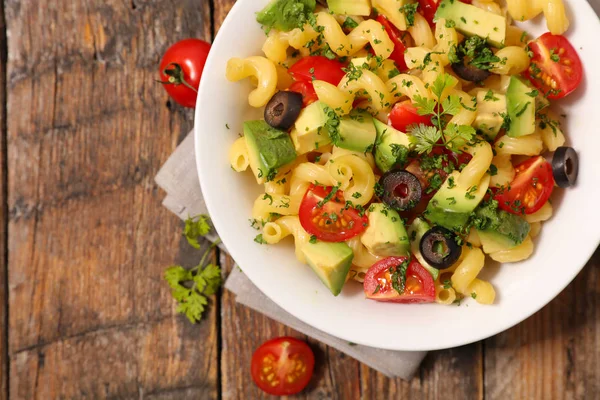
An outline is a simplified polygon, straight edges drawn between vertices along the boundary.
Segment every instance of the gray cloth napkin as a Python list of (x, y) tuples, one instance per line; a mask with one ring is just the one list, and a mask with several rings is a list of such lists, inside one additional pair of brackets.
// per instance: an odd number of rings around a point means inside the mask
[[(236, 295), (236, 301), (273, 319), (341, 351), (389, 377), (398, 377), (408, 380), (413, 376), (427, 352), (411, 352), (383, 350), (359, 345), (352, 345), (348, 342), (329, 335), (302, 322), (285, 311), (264, 295), (238, 268), (234, 268), (225, 283), (225, 287)], [(167, 194), (162, 204), (181, 219), (208, 213), (201, 192), (196, 167), (194, 147), (194, 136), (192, 131), (183, 141), (163, 166), (155, 178), (156, 182)], [(214, 241), (217, 236), (210, 236), (210, 240)], [(221, 243), (220, 248), (226, 252), (225, 248)]]

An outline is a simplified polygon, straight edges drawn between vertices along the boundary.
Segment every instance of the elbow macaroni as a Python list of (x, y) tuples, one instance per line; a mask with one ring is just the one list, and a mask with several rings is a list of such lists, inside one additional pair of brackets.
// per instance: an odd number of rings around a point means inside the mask
[[(353, 207), (362, 217), (372, 203), (380, 201), (379, 174), (388, 172), (382, 166), (382, 157), (391, 158), (386, 163), (400, 166), (400, 145), (409, 148), (411, 160), (420, 157), (414, 148), (435, 154), (436, 146), (447, 146), (451, 151), (471, 154), (470, 162), (459, 168), (448, 160), (455, 155), (443, 155), (443, 169), (448, 163), (452, 168), (444, 176), (452, 176), (458, 194), (471, 194), (473, 199), (483, 197), (488, 187), (503, 188), (509, 187), (516, 177), (515, 165), (526, 159), (565, 145), (565, 137), (558, 118), (548, 107), (550, 102), (538, 94), (534, 134), (510, 138), (498, 125), (507, 122), (505, 96), (513, 75), (521, 76), (530, 66), (525, 31), (511, 24), (511, 19), (527, 20), (544, 13), (550, 32), (561, 34), (570, 26), (562, 0), (507, 0), (505, 6), (494, 0), (472, 0), (473, 5), (488, 12), (507, 17), (506, 35), (502, 48), (492, 49), (499, 62), (488, 62), (491, 76), (483, 82), (473, 83), (458, 77), (451, 66), (452, 51), (465, 37), (443, 18), (432, 25), (418, 12), (408, 21), (401, 6), (412, 3), (396, 0), (371, 0), (372, 6), (405, 34), (404, 71), (395, 49), (395, 43), (380, 22), (367, 17), (336, 15), (319, 5), (303, 27), (284, 32), (271, 28), (262, 47), (264, 56), (229, 59), (225, 75), (232, 83), (247, 79), (254, 87), (248, 95), (248, 103), (255, 108), (264, 107), (278, 90), (287, 90), (296, 82), (288, 70), (304, 56), (319, 55), (337, 59), (344, 64), (343, 77), (339, 82), (309, 70), (316, 98), (332, 110), (309, 116), (302, 137), (309, 145), (298, 151), (300, 128), (292, 127), (292, 141), (297, 154), (296, 159), (269, 171), (275, 175), (256, 180), (265, 189), (254, 201), (252, 215), (253, 221), (262, 223), (262, 239), (268, 244), (277, 244), (293, 236), (297, 260), (306, 264), (305, 246), (318, 240), (304, 229), (308, 221), (299, 216), (300, 206), (311, 185), (334, 187), (343, 194), (344, 210)], [(477, 232), (479, 214), (471, 214), (470, 223), (453, 228), (465, 244), (457, 262), (441, 271), (434, 283), (436, 304), (450, 304), (469, 295), (480, 304), (493, 304), (497, 295), (493, 285), (479, 276), (485, 265), (486, 253), (493, 260), (507, 263), (525, 260), (534, 253), (533, 239), (539, 236), (543, 223), (553, 216), (553, 205), (548, 201), (535, 213), (519, 216), (530, 224), (529, 236), (517, 246), (506, 250), (506, 244)], [(342, 140), (335, 137), (337, 124), (356, 118), (352, 111), (358, 109), (369, 113), (384, 124), (393, 125), (396, 102), (409, 101), (442, 115), (433, 132), (425, 128), (416, 130), (407, 125), (406, 132), (387, 134), (381, 124), (367, 135), (369, 143), (344, 144), (350, 128), (337, 131)], [(255, 168), (259, 161), (267, 164), (271, 155), (258, 148), (252, 140), (243, 137), (234, 139), (227, 157), (233, 170), (240, 173)], [(365, 247), (362, 232), (344, 241), (354, 255), (347, 280), (363, 282), (370, 267), (385, 258), (377, 254), (377, 247)], [(445, 130), (448, 124), (481, 129), (491, 137), (480, 137), (473, 131), (455, 148), (448, 144), (455, 131)], [(420, 182), (433, 181), (439, 165), (427, 170), (421, 163)], [(422, 265), (426, 262), (419, 250), (420, 243), (409, 235), (412, 254)], [(382, 142), (392, 150), (392, 155), (348, 150), (377, 148)], [(327, 136), (313, 144), (313, 127)], [(445, 113), (447, 106), (437, 109), (449, 96), (453, 111)], [(445, 80), (443, 89), (439, 89), (442, 74), (453, 76)], [(503, 100), (493, 106), (482, 102)], [(423, 145), (423, 138), (430, 134), (430, 142)], [(303, 93), (305, 102), (314, 100)], [(347, 18), (352, 18), (356, 24), (347, 24)], [(420, 216), (436, 222), (425, 213)], [(500, 130), (498, 138), (490, 138)], [(342, 198), (333, 197), (341, 205)], [(370, 146), (371, 136), (376, 141)]]
[(256, 78), (257, 84), (257, 88), (250, 93), (249, 98), (249, 104), (253, 107), (259, 108), (265, 106), (267, 103), (276, 92), (277, 88), (277, 71), (273, 62), (263, 57), (250, 57), (245, 59), (233, 58), (228, 61), (226, 72), (227, 79), (233, 82), (252, 77)]

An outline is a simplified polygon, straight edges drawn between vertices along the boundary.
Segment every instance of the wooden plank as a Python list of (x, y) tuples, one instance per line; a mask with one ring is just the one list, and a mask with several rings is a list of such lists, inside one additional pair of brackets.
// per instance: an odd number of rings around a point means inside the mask
[(8, 270), (6, 249), (8, 216), (7, 203), (6, 139), (7, 132), (6, 113), (6, 66), (7, 58), (6, 35), (6, 30), (4, 10), (4, 4), (0, 0), (0, 183), (0, 277), (0, 400), (4, 400), (8, 399), (8, 378), (9, 372), (8, 349)]
[(408, 399), (429, 399), (433, 400), (441, 398), (458, 399), (483, 399), (483, 377), (481, 343), (440, 351), (430, 352), (425, 359), (417, 375), (409, 382), (399, 379), (390, 379), (366, 366), (362, 365), (362, 398), (367, 399), (380, 398), (393, 399), (397, 398)]
[(585, 268), (574, 281), (554, 300), (547, 306), (524, 322), (509, 330), (485, 341), (485, 376), (486, 398), (493, 399), (600, 399), (600, 250), (598, 250)]
[[(360, 370), (359, 363), (334, 349), (328, 347), (294, 330), (272, 320), (250, 309), (235, 302), (235, 295), (225, 290), (222, 296), (221, 317), (222, 340), (221, 345), (221, 381), (222, 399), (255, 399), (268, 398), (252, 381), (249, 368), (253, 352), (257, 348), (264, 342), (270, 339), (281, 336), (291, 336), (307, 341), (315, 353), (316, 361), (315, 376), (305, 391), (293, 399), (358, 399), (360, 392)], [(223, 255), (221, 264), (228, 274), (234, 265), (231, 258)]]
[(211, 30), (206, 2), (91, 0), (79, 2), (45, 0), (34, 2), (6, 2), (9, 39), (8, 86), (8, 111), (10, 323), (11, 385), (16, 398), (128, 398), (150, 393), (156, 398), (217, 398), (218, 367), (214, 361), (217, 350), (216, 306), (199, 326), (192, 326), (180, 317), (173, 317), (174, 303), (162, 278), (163, 270), (175, 260), (192, 267), (202, 254), (190, 250), (180, 236), (181, 223), (160, 205), (163, 196), (153, 184), (154, 175), (192, 125), (192, 112), (172, 104), (159, 84), (154, 82), (160, 57), (168, 45), (187, 36), (205, 37)]

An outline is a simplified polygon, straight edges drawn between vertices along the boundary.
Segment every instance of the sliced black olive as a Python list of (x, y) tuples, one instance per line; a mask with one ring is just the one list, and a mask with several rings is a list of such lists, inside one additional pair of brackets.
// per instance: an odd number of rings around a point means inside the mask
[(380, 183), (383, 189), (383, 194), (380, 196), (382, 201), (393, 209), (400, 211), (408, 210), (413, 208), (421, 201), (422, 193), (422, 189), (421, 184), (418, 178), (409, 172), (402, 170), (393, 170), (384, 174), (380, 179)]
[(445, 269), (450, 267), (458, 260), (462, 252), (462, 247), (458, 245), (452, 232), (445, 228), (437, 226), (424, 233), (419, 245), (420, 251), (424, 259), (433, 267), (437, 269)]
[(491, 76), (491, 72), (481, 69), (469, 64), (465, 64), (464, 59), (461, 63), (452, 64), (452, 69), (458, 76), (464, 80), (472, 82), (481, 82)]
[(280, 91), (272, 97), (266, 106), (264, 116), (266, 122), (274, 128), (287, 131), (296, 121), (302, 109), (303, 102), (301, 93), (285, 91)]
[(574, 149), (570, 147), (559, 147), (555, 152), (552, 159), (552, 165), (554, 178), (557, 185), (562, 188), (572, 187), (576, 182), (578, 176), (579, 164), (578, 155)]

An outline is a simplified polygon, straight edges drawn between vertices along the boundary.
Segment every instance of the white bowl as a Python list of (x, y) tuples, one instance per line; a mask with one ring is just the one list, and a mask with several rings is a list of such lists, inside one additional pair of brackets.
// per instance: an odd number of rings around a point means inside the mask
[[(197, 163), (203, 194), (216, 229), (232, 256), (255, 285), (272, 300), (292, 315), (322, 331), (354, 343), (393, 350), (433, 350), (463, 345), (489, 337), (513, 326), (539, 310), (561, 292), (584, 266), (600, 243), (600, 160), (600, 112), (597, 101), (600, 87), (599, 19), (585, 0), (567, 0), (572, 26), (567, 35), (578, 51), (586, 71), (585, 83), (574, 94), (558, 104), (568, 115), (565, 128), (570, 144), (580, 152), (580, 175), (577, 187), (567, 190), (557, 189), (553, 198), (555, 216), (544, 225), (533, 257), (525, 262), (500, 266), (487, 265), (482, 274), (493, 282), (497, 292), (496, 305), (484, 306), (469, 298), (460, 306), (387, 304), (366, 300), (360, 284), (349, 282), (338, 297), (332, 296), (309, 267), (298, 262), (294, 256), (292, 242), (273, 246), (260, 245), (252, 241), (258, 232), (251, 228), (249, 222), (253, 202), (261, 190), (249, 172), (242, 175), (231, 170), (228, 160), (229, 146), (237, 139), (244, 120), (261, 118), (263, 110), (252, 110), (247, 103), (247, 95), (251, 89), (250, 83), (230, 83), (224, 78), (228, 58), (260, 55), (265, 36), (255, 19), (255, 12), (261, 9), (269, 0), (238, 0), (220, 29), (207, 62), (200, 88), (195, 117), (195, 136)], [(545, 20), (539, 18), (532, 23), (523, 24), (534, 35), (546, 32)]]

